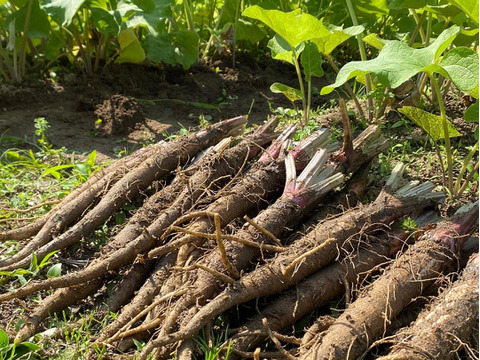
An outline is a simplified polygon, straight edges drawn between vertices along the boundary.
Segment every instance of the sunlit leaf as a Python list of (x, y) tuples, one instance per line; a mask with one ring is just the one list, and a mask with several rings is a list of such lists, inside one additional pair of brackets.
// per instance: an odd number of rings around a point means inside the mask
[(62, 170), (74, 167), (75, 166), (70, 164), (70, 165), (64, 164), (66, 165), (59, 165), (49, 168), (42, 173), (41, 176), (42, 177), (49, 175), (50, 175), (56, 178), (57, 179), (61, 179), (62, 175), (59, 171), (60, 170)]
[(466, 92), (473, 90), (478, 85), (479, 73), (479, 58), (477, 52), (476, 52), (469, 48), (463, 47), (457, 47), (446, 53), (439, 64), (448, 74), (448, 76), (459, 90)]
[(312, 41), (316, 43), (320, 52), (326, 54), (330, 54), (339, 45), (347, 40), (351, 37), (359, 34), (364, 31), (364, 27), (360, 25), (358, 26), (354, 26), (347, 28), (343, 29), (339, 27), (334, 26), (330, 26), (329, 30), (332, 31), (327, 35), (325, 35), (319, 38), (312, 39)]
[(120, 54), (115, 62), (118, 63), (140, 63), (145, 60), (146, 57), (145, 52), (133, 28), (129, 28), (121, 31), (118, 37), (118, 41), (120, 46)]
[[(409, 118), (424, 130), (431, 136), (434, 141), (445, 138), (445, 135), (443, 127), (443, 121), (442, 117), (435, 115), (418, 108), (409, 106), (404, 106), (398, 110)], [(448, 135), (449, 138), (461, 136), (462, 135), (458, 132), (450, 121), (446, 120), (447, 123)]]
[(281, 93), (288, 98), (291, 102), (302, 99), (302, 94), (299, 90), (283, 84), (275, 82), (270, 86), (270, 90), (275, 93)]
[(63, 26), (67, 26), (71, 23), (73, 18), (76, 14), (85, 1), (86, 0), (41, 0), (41, 5), (44, 9), (52, 18), (56, 23)]
[(58, 263), (50, 267), (47, 273), (47, 276), (48, 278), (57, 277), (61, 276), (62, 268), (62, 264), (60, 263)]
[(479, 24), (479, 0), (447, 0), (451, 3), (459, 8), (473, 20), (478, 24)]
[(305, 13), (301, 13), (299, 9), (291, 12), (283, 12), (279, 10), (266, 10), (256, 5), (249, 7), (241, 14), (244, 16), (262, 21), (266, 25), (274, 31), (286, 41), (293, 49), (301, 43), (301, 42), (316, 38), (320, 38), (323, 36), (328, 36), (330, 33), (326, 27), (319, 20), (313, 16)]
[(386, 41), (378, 37), (379, 36), (375, 33), (372, 33), (368, 35), (364, 37), (363, 36), (363, 41), (373, 47), (379, 50), (381, 50), (384, 46), (386, 42)]
[(335, 88), (340, 86), (350, 79), (357, 76), (369, 73), (375, 73), (379, 82), (388, 87), (393, 88), (397, 87), (418, 73), (427, 70), (428, 67), (434, 64), (441, 54), (451, 43), (460, 30), (456, 25), (444, 31), (431, 45), (426, 48), (418, 49), (413, 49), (403, 42), (395, 40), (387, 41), (377, 58), (365, 61), (353, 61), (348, 63), (340, 69), (334, 84), (322, 88), (321, 94), (328, 94)]

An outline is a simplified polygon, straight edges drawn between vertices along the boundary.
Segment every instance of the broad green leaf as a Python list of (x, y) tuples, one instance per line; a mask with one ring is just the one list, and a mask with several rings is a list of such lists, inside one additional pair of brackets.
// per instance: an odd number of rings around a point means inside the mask
[(275, 93), (281, 93), (288, 98), (291, 102), (302, 99), (302, 94), (299, 90), (283, 84), (275, 82), (270, 86), (270, 90)]
[(378, 37), (378, 35), (374, 33), (372, 33), (368, 35), (364, 37), (363, 36), (363, 41), (373, 47), (379, 50), (380, 50), (385, 46), (386, 42), (386, 40), (384, 40)]
[(389, 10), (390, 9), (398, 10), (403, 9), (410, 9), (408, 8), (417, 9), (422, 8), (426, 6), (427, 5), (427, 1), (423, 0), (387, 0)]
[(324, 54), (329, 54), (339, 45), (351, 37), (359, 34), (364, 31), (364, 27), (359, 25), (360, 26), (354, 26), (347, 28), (343, 29), (340, 27), (330, 25), (329, 28), (329, 33), (317, 38), (311, 39), (317, 46), (320, 52)]
[(479, 58), (477, 53), (470, 48), (462, 47), (457, 47), (446, 53), (443, 57), (439, 64), (448, 74), (448, 76), (459, 90), (466, 92), (472, 91), (476, 87), (478, 86), (479, 78)]
[(67, 26), (71, 23), (73, 18), (85, 1), (86, 0), (41, 0), (41, 4), (43, 8), (52, 18), (56, 23), (63, 26)]
[(288, 13), (277, 10), (266, 10), (256, 5), (246, 8), (242, 15), (248, 17), (259, 20), (269, 27), (285, 40), (293, 49), (301, 43), (301, 42), (316, 38), (320, 38), (324, 36), (328, 36), (330, 32), (328, 30), (320, 21), (313, 16), (305, 13), (300, 13), (300, 10), (296, 10)]
[(163, 62), (174, 65), (175, 64), (180, 64), (186, 69), (192, 65), (198, 58), (199, 37), (195, 32), (189, 31), (185, 31), (177, 33), (163, 34), (156, 36), (147, 35), (142, 44), (148, 57), (154, 62), (158, 63)]
[(450, 3), (456, 6), (462, 10), (465, 13), (474, 21), (478, 24), (479, 24), (479, 0), (448, 0)]
[(333, 89), (342, 85), (351, 78), (369, 73), (374, 73), (377, 77), (378, 81), (389, 88), (396, 88), (411, 77), (433, 65), (442, 53), (451, 43), (460, 30), (460, 28), (456, 26), (444, 30), (439, 36), (431, 45), (426, 48), (418, 49), (413, 49), (403, 42), (395, 40), (387, 41), (377, 58), (365, 61), (356, 61), (350, 62), (341, 68), (337, 76), (335, 83), (322, 88), (321, 93), (323, 95), (330, 93)]
[[(409, 106), (404, 106), (398, 110), (409, 118), (419, 126), (431, 136), (434, 141), (445, 138), (443, 127), (443, 121), (442, 117), (435, 115), (418, 108)], [(447, 134), (449, 138), (461, 136), (461, 135), (455, 128), (451, 122), (447, 120), (444, 120), (447, 122), (448, 134)]]
[[(51, 28), (49, 19), (45, 11), (39, 7), (38, 0), (34, 0), (32, 3), (32, 6), (27, 34), (29, 38), (33, 39), (38, 38), (44, 38), (48, 37)], [(15, 20), (15, 30), (18, 32), (22, 32), (24, 29), (27, 12), (27, 8), (28, 4), (27, 4), (21, 8), (17, 11), (7, 16), (5, 20), (5, 25), (7, 29), (11, 21)]]
[(265, 37), (265, 32), (257, 25), (245, 20), (240, 18), (238, 21), (238, 30), (236, 36), (236, 40), (246, 40), (253, 45)]
[[(152, 35), (156, 36), (156, 35), (160, 34), (160, 30), (165, 21), (166, 18), (172, 18), (172, 10), (171, 10), (174, 5), (174, 0), (152, 0), (154, 7), (148, 6), (139, 6), (141, 9), (141, 11), (132, 12), (128, 14), (128, 19), (125, 20), (125, 27), (134, 27), (139, 26), (146, 27)], [(135, 3), (139, 4), (136, 0)]]
[(351, 2), (355, 10), (355, 12), (360, 22), (362, 18), (371, 20), (387, 15), (388, 15), (389, 11), (386, 0), (356, 0)]
[(118, 63), (140, 63), (145, 60), (146, 56), (141, 44), (137, 37), (133, 28), (129, 28), (121, 31), (118, 37), (118, 41), (120, 46), (120, 54), (115, 62)]
[(311, 81), (312, 75), (319, 77), (323, 76), (324, 74), (322, 67), (322, 56), (315, 44), (311, 42), (307, 42), (305, 45), (305, 48), (301, 55), (301, 63), (303, 67), (304, 75), (307, 82)]
[(479, 121), (479, 102), (477, 101), (469, 107), (467, 109), (464, 114), (464, 120), (468, 122), (474, 122), (478, 123)]
[(58, 263), (50, 267), (47, 273), (47, 276), (48, 278), (57, 277), (61, 276), (62, 268), (62, 264), (60, 263)]
[[(293, 53), (292, 49), (288, 43), (279, 35), (275, 35), (272, 39), (270, 39), (267, 46), (270, 48), (272, 57), (277, 60), (282, 60), (294, 65)], [(303, 51), (305, 45), (304, 41), (295, 48), (295, 52), (297, 56)]]
[(9, 341), (8, 334), (2, 329), (0, 329), (0, 350), (5, 348), (8, 347), (9, 343)]
[(120, 30), (121, 17), (119, 13), (115, 11), (110, 11), (106, 9), (99, 7), (94, 7), (90, 7), (91, 14), (91, 18), (96, 28), (99, 32), (104, 34), (117, 36), (119, 34)]

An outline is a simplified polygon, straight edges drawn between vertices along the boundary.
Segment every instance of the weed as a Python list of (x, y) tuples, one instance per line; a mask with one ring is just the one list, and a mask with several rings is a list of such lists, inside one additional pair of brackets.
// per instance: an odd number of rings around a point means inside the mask
[(213, 332), (213, 329), (208, 337), (205, 333), (205, 329), (203, 329), (201, 334), (194, 339), (200, 348), (203, 354), (202, 359), (209, 360), (216, 360), (219, 358), (219, 354), (224, 351), (225, 352), (221, 359), (227, 360), (229, 358), (231, 350), (231, 345), (230, 341), (226, 347), (220, 345), (224, 344), (227, 340), (228, 325), (224, 333), (219, 335)]

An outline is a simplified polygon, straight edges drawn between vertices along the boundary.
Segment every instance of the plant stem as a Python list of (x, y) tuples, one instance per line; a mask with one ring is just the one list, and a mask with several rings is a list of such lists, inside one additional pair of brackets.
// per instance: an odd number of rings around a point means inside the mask
[(299, 82), (300, 90), (302, 94), (302, 103), (304, 114), (304, 123), (300, 123), (302, 128), (308, 123), (309, 115), (307, 106), (306, 101), (305, 91), (300, 67), (295, 50), (295, 49), (292, 50), (293, 54), (293, 59)]
[[(408, 45), (411, 46), (413, 45), (417, 36), (419, 32), (423, 32), (423, 30), (421, 27), (426, 17), (427, 13), (427, 11), (423, 12), (420, 18), (419, 19), (414, 9), (409, 9), (409, 11), (413, 16), (416, 22), (416, 26), (412, 34)], [(422, 36), (423, 40), (424, 36)]]
[(477, 160), (477, 162), (474, 167), (474, 168), (468, 175), (465, 181), (462, 186), (459, 190), (457, 195), (458, 197), (461, 196), (466, 188), (466, 187), (470, 182), (472, 179), (474, 174), (477, 173), (478, 173), (479, 167), (479, 163)]
[(184, 9), (186, 18), (188, 25), (189, 30), (195, 32), (194, 19), (193, 21), (192, 7), (191, 0), (184, 0)]
[(454, 197), (453, 178), (453, 160), (451, 147), (446, 116), (444, 105), (440, 89), (436, 80), (433, 74), (427, 73), (432, 85), (436, 95), (442, 121), (443, 129), (444, 131), (445, 147), (447, 158), (447, 165), (448, 189)]
[[(361, 106), (358, 99), (353, 91), (353, 90), (350, 85), (346, 82), (344, 85), (346, 90), (355, 103), (358, 112), (361, 119), (365, 119), (365, 115)], [(339, 69), (334, 62), (332, 58), (328, 54), (322, 53), (322, 55), (326, 58), (330, 65), (338, 75)]]
[(409, 9), (410, 12), (415, 20), (416, 23), (419, 28), (419, 32), (423, 43), (425, 43), (426, 38), (425, 35), (423, 28), (421, 26), (426, 16), (426, 13), (422, 14), (421, 18), (419, 18), (417, 13), (416, 13), (414, 9)]
[(235, 68), (236, 52), (236, 42), (238, 30), (240, 13), (241, 13), (241, 9), (243, 8), (243, 0), (237, 0), (237, 4), (235, 14), (234, 26), (233, 30), (233, 34), (232, 49), (231, 48), (232, 54), (232, 68)]
[[(356, 36), (359, 47), (362, 62), (367, 60), (365, 45), (361, 34), (356, 35)], [(354, 10), (353, 5), (351, 0), (346, 0), (348, 10), (354, 26), (358, 26), (359, 24)], [(370, 97), (368, 97), (368, 117), (369, 121), (373, 121), (373, 99)], [(367, 95), (369, 95), (371, 91), (371, 78), (369, 74), (365, 74), (365, 83)]]
[[(470, 151), (464, 160), (456, 181), (454, 189), (455, 194), (460, 197), (460, 192), (461, 178), (462, 180), (464, 174), (467, 169), (467, 167), (473, 156), (478, 150), (479, 148), (479, 141), (477, 141), (473, 148)], [(468, 185), (468, 176), (466, 182)], [(464, 188), (464, 186), (461, 187)], [(474, 172), (473, 170), (472, 173)]]
[(17, 82), (21, 82), (25, 72), (26, 52), (26, 47), (28, 38), (27, 34), (29, 26), (33, 4), (33, 0), (28, 1), (27, 9), (23, 31), (22, 43), (21, 44), (19, 56), (19, 62), (17, 72)]
[[(310, 114), (311, 105), (312, 89), (312, 82), (311, 80), (307, 82), (307, 114)], [(307, 123), (306, 124), (307, 126)]]

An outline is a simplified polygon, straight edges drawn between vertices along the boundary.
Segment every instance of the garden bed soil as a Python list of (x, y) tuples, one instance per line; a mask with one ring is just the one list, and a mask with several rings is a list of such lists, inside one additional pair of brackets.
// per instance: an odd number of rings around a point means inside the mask
[[(86, 153), (95, 149), (100, 160), (113, 157), (122, 149), (130, 150), (142, 144), (160, 140), (169, 134), (176, 133), (182, 126), (188, 129), (199, 125), (200, 118), (214, 122), (240, 115), (249, 115), (249, 124), (262, 123), (268, 118), (272, 108), (293, 106), (280, 94), (274, 94), (268, 89), (272, 83), (279, 80), (294, 87), (297, 81), (295, 73), (289, 65), (273, 61), (267, 61), (261, 64), (247, 58), (240, 58), (233, 69), (230, 61), (219, 61), (204, 65), (196, 65), (187, 71), (177, 67), (159, 68), (128, 64), (114, 65), (100, 74), (89, 75), (60, 72), (54, 77), (27, 80), (22, 86), (2, 84), (0, 88), (0, 137), (17, 137), (31, 141), (34, 137), (34, 118), (44, 117), (50, 125), (47, 134), (54, 147), (65, 147), (69, 152)], [(313, 106), (320, 106), (324, 100), (317, 98)], [(323, 79), (317, 79), (316, 87), (321, 88)]]

